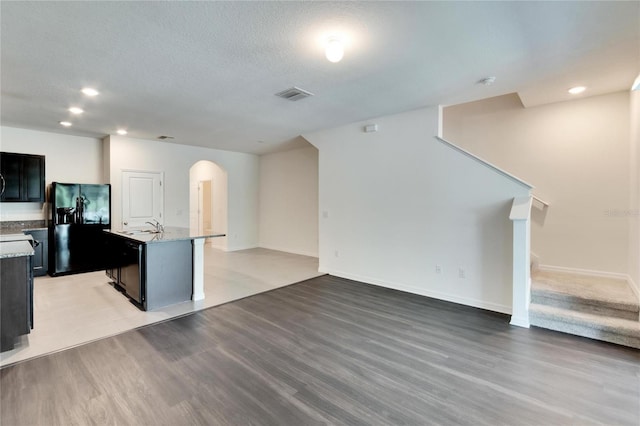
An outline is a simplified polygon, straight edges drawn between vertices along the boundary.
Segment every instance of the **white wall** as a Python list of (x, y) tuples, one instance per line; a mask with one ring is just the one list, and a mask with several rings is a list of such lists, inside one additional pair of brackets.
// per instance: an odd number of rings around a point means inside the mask
[[(511, 312), (512, 294), (512, 224), (508, 218), (513, 197), (528, 196), (528, 189), (448, 147), (434, 138), (438, 130), (438, 108), (428, 108), (304, 135), (307, 140), (319, 149), (320, 269), (331, 274), (465, 304), (507, 313)], [(363, 125), (376, 122), (379, 126), (378, 133), (363, 133)], [(459, 267), (464, 269), (465, 278), (459, 277)], [(436, 273), (436, 265), (440, 265), (441, 273)]]
[(277, 153), (260, 156), (260, 189), (259, 241), (261, 247), (293, 253), (316, 257), (318, 256), (318, 150), (312, 146)]
[(638, 294), (640, 294), (640, 261), (640, 90), (631, 91), (630, 98), (630, 108), (631, 126), (630, 149), (630, 206), (628, 218), (629, 222), (629, 272), (632, 282)]
[[(198, 214), (200, 194), (198, 188), (200, 182), (209, 180), (212, 182), (211, 189), (211, 216), (212, 214), (211, 227), (215, 232), (228, 233), (227, 220), (227, 210), (228, 190), (227, 175), (226, 171), (211, 161), (199, 161), (192, 166), (190, 170), (190, 229), (196, 232), (199, 228), (199, 214)], [(214, 247), (224, 250), (227, 250), (227, 237), (215, 237), (217, 238), (208, 239), (207, 243)]]
[(112, 207), (114, 228), (121, 226), (122, 217), (121, 186), (121, 174), (123, 170), (149, 171), (164, 172), (165, 225), (171, 226), (190, 227), (190, 169), (197, 161), (206, 160), (216, 163), (227, 172), (228, 184), (228, 227), (227, 250), (235, 250), (256, 247), (258, 243), (258, 185), (259, 163), (258, 157), (254, 155), (147, 140), (136, 139), (112, 135), (104, 141), (109, 144), (109, 157), (104, 160), (109, 162), (109, 174), (112, 187)]
[(626, 216), (618, 213), (626, 210), (629, 202), (629, 136), (630, 123), (628, 91), (524, 109), (515, 94), (444, 108), (444, 138), (491, 162), (535, 186), (534, 194), (552, 203), (545, 216), (535, 209), (532, 213), (532, 251), (539, 256), (541, 264), (570, 268), (626, 274), (628, 270), (628, 246), (629, 222)]
[[(23, 129), (3, 126), (0, 130), (0, 151), (41, 155), (45, 155), (45, 178), (48, 186), (52, 181), (65, 182), (91, 183), (96, 184), (104, 183), (102, 165), (102, 145), (99, 139)], [(23, 220), (37, 220), (48, 219), (48, 204), (32, 203), (1, 203), (0, 208), (0, 220), (4, 221)]]

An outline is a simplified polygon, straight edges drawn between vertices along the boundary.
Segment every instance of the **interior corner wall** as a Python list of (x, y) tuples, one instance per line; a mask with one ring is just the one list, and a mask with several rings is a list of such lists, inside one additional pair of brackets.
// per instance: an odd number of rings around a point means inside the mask
[(630, 140), (630, 206), (628, 218), (629, 222), (629, 275), (638, 294), (640, 294), (640, 90), (631, 91), (630, 98), (631, 135)]
[(122, 171), (164, 172), (164, 197), (165, 225), (169, 226), (190, 227), (190, 168), (201, 159), (214, 162), (227, 172), (228, 193), (227, 250), (232, 251), (256, 247), (258, 243), (258, 188), (259, 158), (255, 155), (148, 140), (137, 139), (111, 135), (109, 139), (110, 147), (110, 168), (109, 175), (112, 186), (112, 210), (114, 227), (122, 227), (122, 206), (121, 197)]
[[(530, 190), (433, 138), (438, 132), (439, 111), (437, 107), (388, 116), (310, 134), (302, 135), (319, 150), (319, 263), (321, 272), (396, 289), (510, 314), (512, 301), (512, 224), (508, 217), (514, 197), (527, 196)], [(378, 133), (363, 133), (364, 124), (378, 123)]]
[(259, 223), (259, 243), (260, 247), (309, 256), (318, 257), (318, 150), (311, 146), (260, 156)]
[[(1, 151), (39, 155), (45, 155), (45, 178), (47, 186), (53, 181), (64, 182), (92, 183), (97, 184), (104, 183), (102, 160), (102, 147), (100, 139), (94, 138), (73, 136), (62, 134), (2, 126), (0, 129)], [(48, 219), (48, 203), (1, 203), (0, 208), (0, 220), (7, 221), (30, 220), (39, 220)]]
[(565, 268), (627, 274), (629, 254), (629, 222), (624, 212), (628, 209), (630, 169), (629, 160), (630, 121), (629, 92), (625, 91), (546, 105), (524, 108), (516, 94), (508, 95), (444, 108), (444, 138), (536, 186), (533, 193), (550, 203), (550, 207), (544, 211), (532, 209), (532, 252), (538, 256), (541, 264)]

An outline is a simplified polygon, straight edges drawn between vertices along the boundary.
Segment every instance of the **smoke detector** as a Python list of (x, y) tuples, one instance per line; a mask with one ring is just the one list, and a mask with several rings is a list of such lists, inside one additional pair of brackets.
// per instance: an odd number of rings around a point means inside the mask
[(478, 83), (488, 86), (492, 85), (496, 81), (496, 77), (495, 76), (491, 76), (482, 79), (478, 81)]
[(312, 93), (302, 89), (295, 86), (275, 94), (277, 96), (290, 101), (297, 101), (313, 95)]

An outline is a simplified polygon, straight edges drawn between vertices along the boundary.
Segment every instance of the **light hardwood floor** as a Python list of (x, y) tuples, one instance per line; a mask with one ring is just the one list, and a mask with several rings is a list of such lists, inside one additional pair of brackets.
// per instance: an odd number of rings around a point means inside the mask
[(104, 272), (97, 272), (57, 277), (37, 277), (34, 284), (34, 328), (30, 334), (22, 337), (15, 349), (0, 354), (0, 367), (78, 345), (153, 323), (290, 284), (319, 275), (317, 258), (264, 249), (253, 249), (234, 252), (226, 252), (205, 246), (205, 300), (197, 302), (185, 302), (151, 312), (143, 312), (130, 303), (127, 298), (112, 287)]

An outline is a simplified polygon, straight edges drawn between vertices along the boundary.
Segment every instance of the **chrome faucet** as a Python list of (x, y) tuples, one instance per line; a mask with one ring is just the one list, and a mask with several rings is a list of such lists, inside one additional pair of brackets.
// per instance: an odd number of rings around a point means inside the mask
[(158, 220), (154, 218), (152, 222), (148, 221), (144, 223), (152, 225), (155, 229), (155, 232), (160, 233), (164, 232), (164, 227)]

